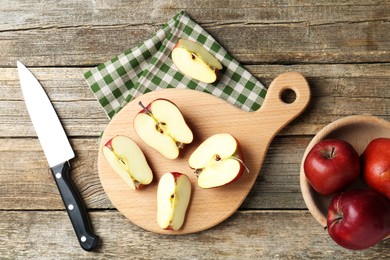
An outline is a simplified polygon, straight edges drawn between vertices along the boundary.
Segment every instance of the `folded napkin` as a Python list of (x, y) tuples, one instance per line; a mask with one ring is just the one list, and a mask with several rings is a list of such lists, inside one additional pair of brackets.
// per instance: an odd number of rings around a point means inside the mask
[[(187, 88), (209, 93), (225, 100), (246, 111), (254, 111), (260, 107), (266, 94), (266, 88), (250, 73), (245, 69), (206, 31), (182, 11), (176, 15), (151, 38), (137, 46), (90, 70), (84, 74), (88, 84), (109, 118), (111, 118), (132, 99), (145, 93), (162, 88)], [(203, 46), (220, 61), (224, 68), (219, 79), (214, 84), (206, 84), (190, 78), (179, 72), (173, 63), (170, 56), (172, 49), (180, 38), (188, 39), (199, 42)]]

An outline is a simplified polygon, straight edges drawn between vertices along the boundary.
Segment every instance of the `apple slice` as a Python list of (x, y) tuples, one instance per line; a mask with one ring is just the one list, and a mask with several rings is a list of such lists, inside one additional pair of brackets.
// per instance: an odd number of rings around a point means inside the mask
[(103, 154), (105, 158), (108, 163), (114, 170), (118, 174), (119, 174), (129, 187), (134, 190), (143, 188), (142, 187), (151, 183), (153, 179), (153, 175), (151, 170), (142, 151), (134, 141), (130, 138), (126, 136), (122, 136), (118, 135), (109, 140), (102, 149)]
[(189, 179), (186, 175), (176, 172), (168, 172), (163, 175), (160, 180), (158, 185), (157, 196), (157, 220), (158, 224), (162, 229), (175, 230), (179, 230), (183, 224), (185, 219), (186, 212), (188, 207), (191, 195), (191, 184)]
[(243, 173), (245, 169), (249, 171), (246, 167), (243, 161), (243, 157), (238, 140), (231, 135), (226, 133), (219, 134), (215, 134), (204, 141), (191, 155), (189, 159), (189, 166), (194, 169), (198, 177), (198, 185), (202, 188), (210, 188), (222, 186), (238, 179)]
[(223, 68), (220, 62), (201, 45), (196, 42), (184, 39), (179, 39), (172, 51), (171, 57), (173, 62), (176, 66), (183, 74), (187, 76), (205, 83), (214, 83), (217, 79), (217, 72)]
[(156, 99), (147, 106), (145, 108), (140, 102), (140, 104), (144, 109), (137, 114), (134, 120), (134, 128), (139, 137), (148, 145), (159, 152), (167, 158), (174, 159), (178, 157), (179, 153), (179, 149), (183, 148), (184, 145), (191, 143), (193, 139), (193, 135), (191, 130), (186, 123), (178, 107), (171, 101), (164, 99)]

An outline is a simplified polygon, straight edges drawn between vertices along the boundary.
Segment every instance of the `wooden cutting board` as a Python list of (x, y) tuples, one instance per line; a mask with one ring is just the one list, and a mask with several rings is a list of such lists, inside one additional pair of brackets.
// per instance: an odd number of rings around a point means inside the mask
[[(246, 112), (212, 95), (197, 91), (185, 89), (166, 89), (154, 91), (143, 95), (127, 104), (112, 120), (104, 131), (99, 149), (98, 162), (99, 176), (103, 187), (113, 205), (129, 220), (143, 229), (162, 234), (184, 234), (198, 232), (215, 226), (233, 214), (243, 202), (253, 185), (258, 175), (270, 143), (275, 135), (285, 126), (300, 114), (308, 105), (310, 98), (310, 89), (305, 79), (301, 74), (294, 72), (288, 72), (277, 77), (270, 85), (262, 107), (256, 112)], [(139, 101), (146, 105), (158, 98), (169, 99), (179, 107), (187, 123), (194, 133), (194, 141), (184, 147), (179, 158), (172, 160), (164, 158), (161, 154), (147, 146), (136, 134), (133, 127), (133, 120), (136, 114), (142, 109), (139, 105)], [(249, 172), (244, 173), (240, 179), (235, 182), (222, 187), (207, 189), (198, 188), (195, 172), (188, 165), (188, 158), (201, 142), (214, 134), (223, 132), (232, 134), (239, 140)], [(106, 161), (102, 153), (102, 146), (110, 139), (117, 135), (123, 135), (131, 137), (142, 149), (154, 174), (153, 182), (142, 190), (136, 191), (131, 190), (111, 168)], [(192, 183), (192, 195), (184, 224), (180, 231), (171, 231), (163, 230), (158, 226), (156, 218), (156, 196), (158, 181), (163, 174), (171, 171), (181, 172), (188, 175)], [(282, 100), (282, 93), (287, 90), (295, 91), (296, 98), (294, 102), (288, 104)]]

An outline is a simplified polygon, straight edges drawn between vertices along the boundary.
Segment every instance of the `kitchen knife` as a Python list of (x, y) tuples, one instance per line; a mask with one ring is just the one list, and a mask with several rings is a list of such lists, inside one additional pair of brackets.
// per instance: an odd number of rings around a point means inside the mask
[(52, 173), (55, 180), (70, 219), (79, 242), (82, 248), (87, 251), (91, 251), (97, 247), (99, 242), (99, 237), (94, 234), (89, 223), (89, 219), (81, 198), (70, 179), (69, 172), (70, 165), (69, 160), (75, 157), (75, 155), (56, 113), (51, 103), (39, 82), (35, 77), (21, 62), (17, 62), (19, 78), (25, 102), (32, 122), (42, 147)]

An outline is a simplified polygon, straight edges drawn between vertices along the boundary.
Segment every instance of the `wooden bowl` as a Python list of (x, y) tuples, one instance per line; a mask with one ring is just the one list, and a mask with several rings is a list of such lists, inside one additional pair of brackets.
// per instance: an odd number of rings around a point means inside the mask
[[(329, 204), (333, 196), (326, 197), (316, 192), (307, 181), (303, 167), (306, 156), (316, 143), (324, 139), (335, 138), (344, 140), (350, 143), (355, 148), (360, 156), (370, 141), (376, 138), (383, 137), (390, 138), (390, 122), (376, 117), (363, 115), (358, 115), (356, 116), (350, 116), (339, 119), (326, 126), (318, 132), (309, 144), (304, 154), (301, 165), (300, 172), (300, 185), (302, 194), (307, 207), (313, 216), (320, 225), (325, 228), (327, 224), (326, 217)], [(360, 183), (356, 183), (352, 186), (361, 186), (366, 185), (361, 182)]]

